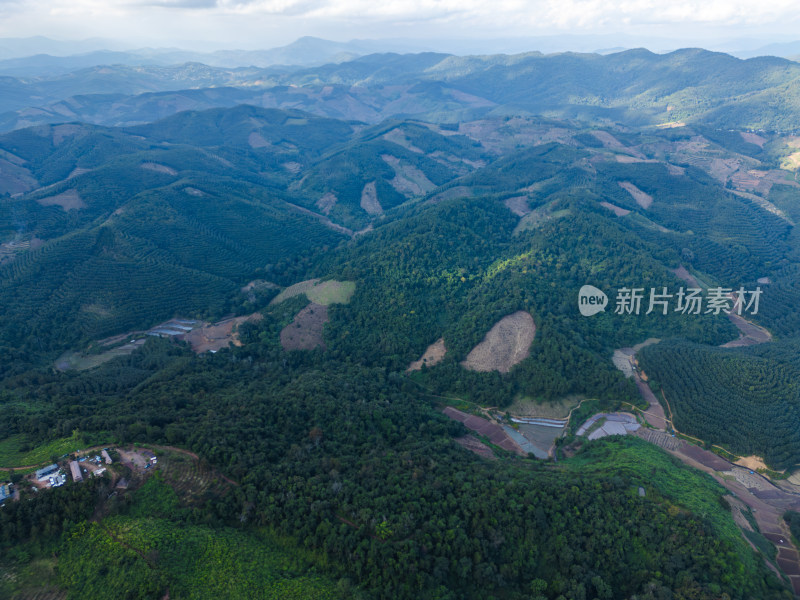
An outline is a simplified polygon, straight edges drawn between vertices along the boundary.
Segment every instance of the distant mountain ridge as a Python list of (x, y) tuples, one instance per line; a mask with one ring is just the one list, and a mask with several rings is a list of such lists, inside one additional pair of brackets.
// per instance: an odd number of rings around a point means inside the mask
[[(380, 53), (314, 67), (223, 68), (194, 63), (172, 66), (140, 66), (120, 65), (96, 67), (30, 81), (0, 76), (0, 129), (7, 130), (42, 123), (82, 121), (108, 125), (135, 124), (154, 120), (182, 110), (232, 106), (240, 102), (264, 107), (298, 108), (318, 115), (376, 123), (388, 118), (413, 116), (443, 123), (484, 115), (543, 115), (604, 123), (626, 123), (634, 126), (692, 122), (730, 129), (797, 130), (800, 117), (800, 63), (768, 56), (743, 60), (727, 54), (689, 48), (661, 55), (639, 48), (606, 55), (571, 53), (546, 55), (536, 52), (512, 55), (457, 56), (430, 52), (415, 54)], [(138, 95), (171, 93), (162, 97)]]

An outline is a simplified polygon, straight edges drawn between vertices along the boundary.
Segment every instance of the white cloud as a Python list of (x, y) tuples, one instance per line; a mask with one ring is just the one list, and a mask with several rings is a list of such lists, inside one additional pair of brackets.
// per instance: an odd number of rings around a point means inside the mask
[(794, 2), (779, 0), (756, 2), (749, 0), (611, 0), (433, 0), (229, 0), (0, 0), (0, 37), (41, 34), (64, 38), (97, 36), (152, 37), (173, 44), (175, 39), (211, 37), (224, 42), (251, 46), (260, 34), (283, 43), (301, 35), (319, 35), (344, 39), (351, 37), (374, 38), (401, 36), (443, 37), (520, 36), (565, 33), (601, 33), (626, 32), (640, 34), (657, 31), (661, 35), (683, 37), (690, 31), (715, 30), (719, 34), (746, 36), (752, 29), (790, 35), (797, 30), (798, 18)]

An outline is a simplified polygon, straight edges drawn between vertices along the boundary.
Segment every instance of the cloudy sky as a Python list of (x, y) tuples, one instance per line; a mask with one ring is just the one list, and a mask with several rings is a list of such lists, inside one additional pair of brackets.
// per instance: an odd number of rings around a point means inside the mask
[(757, 39), (767, 42), (800, 39), (797, 0), (671, 0), (496, 0), (492, 2), (475, 0), (0, 0), (0, 38), (42, 35), (58, 39), (115, 38), (124, 44), (157, 46), (267, 48), (285, 44), (306, 34), (334, 40), (404, 38), (430, 41), (484, 39), (495, 40), (538, 36), (606, 34), (640, 36), (656, 45), (660, 39), (680, 40), (682, 45), (711, 46), (722, 41)]

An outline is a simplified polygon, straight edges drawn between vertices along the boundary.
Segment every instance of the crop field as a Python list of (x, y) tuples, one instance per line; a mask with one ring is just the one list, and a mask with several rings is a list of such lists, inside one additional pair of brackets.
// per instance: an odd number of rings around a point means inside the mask
[(51, 456), (55, 455), (59, 456), (80, 449), (84, 444), (83, 439), (71, 437), (59, 439), (31, 449), (24, 434), (18, 434), (0, 441), (0, 468), (15, 468), (27, 466), (39, 465), (50, 461)]
[(311, 302), (325, 306), (337, 303), (347, 304), (355, 290), (355, 282), (349, 281), (341, 281), (331, 280), (322, 282), (318, 279), (313, 279), (300, 282), (285, 289), (270, 302), (270, 306), (301, 294), (305, 294)]

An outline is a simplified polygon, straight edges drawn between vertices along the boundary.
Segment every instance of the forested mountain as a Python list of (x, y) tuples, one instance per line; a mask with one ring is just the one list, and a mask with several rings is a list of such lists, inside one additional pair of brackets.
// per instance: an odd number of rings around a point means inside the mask
[(377, 123), (388, 118), (413, 116), (431, 121), (452, 121), (489, 115), (544, 115), (601, 123), (617, 122), (637, 126), (679, 122), (696, 123), (726, 129), (797, 130), (800, 64), (777, 56), (743, 59), (699, 49), (685, 49), (659, 55), (639, 48), (606, 55), (569, 53), (544, 55), (537, 52), (513, 55), (458, 56), (436, 53), (402, 54), (373, 54), (315, 67), (214, 67), (195, 62), (172, 65), (125, 65), (97, 66), (33, 78), (0, 77), (0, 127), (6, 129), (73, 120), (109, 125), (152, 121), (181, 110), (231, 106), (236, 101), (264, 107), (296, 108), (322, 115)]
[[(383, 54), (312, 68), (111, 67), (28, 81), (4, 79), (10, 111), (41, 93), (43, 107), (5, 115), (0, 144), (0, 464), (21, 493), (0, 508), (0, 596), (23, 598), (47, 585), (74, 598), (361, 598), (710, 599), (790, 598), (790, 567), (776, 558), (773, 536), (725, 486), (733, 475), (715, 478), (678, 463), (674, 433), (725, 452), (757, 455), (789, 481), (800, 458), (795, 411), (800, 294), (798, 138), (793, 134), (798, 65), (781, 59), (740, 60), (700, 49), (661, 55), (646, 52), (472, 57)], [(522, 404), (564, 430), (541, 459), (445, 416), (455, 408), (516, 440), (512, 409)], [(50, 462), (74, 458), (79, 447), (112, 452), (98, 476), (33, 493), (32, 472)], [(730, 292), (760, 289), (760, 309), (729, 317), (725, 311), (675, 309), (689, 287), (730, 305)], [(641, 437), (575, 437), (579, 424), (620, 410), (638, 414)], [(604, 311), (582, 317), (578, 291), (588, 284), (608, 295)], [(622, 291), (642, 291), (640, 308), (625, 310)], [(796, 493), (770, 483), (764, 501)], [(663, 432), (646, 421), (664, 403)], [(663, 312), (656, 291), (672, 302)]]

